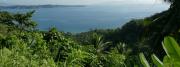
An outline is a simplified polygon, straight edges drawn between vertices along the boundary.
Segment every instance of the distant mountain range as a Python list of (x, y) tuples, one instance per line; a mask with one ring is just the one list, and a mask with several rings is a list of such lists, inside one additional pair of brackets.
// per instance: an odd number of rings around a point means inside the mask
[(61, 7), (85, 7), (85, 5), (12, 5), (4, 6), (0, 5), (0, 9), (28, 9), (41, 8), (48, 8)]

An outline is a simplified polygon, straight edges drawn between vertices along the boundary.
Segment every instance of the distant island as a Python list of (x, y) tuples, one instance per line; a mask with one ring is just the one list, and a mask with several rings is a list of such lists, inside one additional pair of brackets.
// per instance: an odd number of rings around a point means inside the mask
[(42, 8), (48, 8), (61, 7), (85, 7), (85, 5), (11, 5), (9, 6), (0, 6), (0, 9), (29, 9)]

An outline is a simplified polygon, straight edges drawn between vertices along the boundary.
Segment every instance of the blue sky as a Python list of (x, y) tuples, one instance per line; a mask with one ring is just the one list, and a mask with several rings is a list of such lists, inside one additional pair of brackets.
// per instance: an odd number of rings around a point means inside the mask
[(31, 5), (46, 4), (56, 4), (71, 5), (85, 5), (100, 4), (107, 3), (108, 5), (109, 1), (111, 3), (115, 2), (113, 3), (119, 3), (119, 4), (123, 3), (134, 4), (138, 4), (142, 3), (145, 4), (149, 4), (160, 3), (161, 0), (0, 0), (0, 4), (4, 3), (9, 4), (24, 5)]

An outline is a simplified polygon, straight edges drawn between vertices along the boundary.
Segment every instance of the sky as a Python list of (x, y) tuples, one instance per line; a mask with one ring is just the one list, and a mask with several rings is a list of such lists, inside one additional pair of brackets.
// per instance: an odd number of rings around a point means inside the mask
[(162, 3), (161, 0), (0, 0), (0, 4), (7, 4), (12, 5), (10, 4), (19, 5), (36, 5), (51, 4), (66, 5), (88, 5), (101, 4), (106, 3), (106, 4), (110, 3), (114, 3), (112, 2), (122, 4), (122, 3), (135, 4), (143, 4), (141, 3), (145, 4), (149, 4)]

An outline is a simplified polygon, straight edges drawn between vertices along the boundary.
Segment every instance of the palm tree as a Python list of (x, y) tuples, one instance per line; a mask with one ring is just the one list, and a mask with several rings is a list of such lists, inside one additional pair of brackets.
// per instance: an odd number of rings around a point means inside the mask
[(92, 42), (94, 46), (95, 50), (96, 48), (96, 53), (98, 54), (103, 52), (110, 44), (112, 42), (104, 42), (103, 37), (103, 36), (96, 34), (98, 33), (93, 33), (93, 37)]

